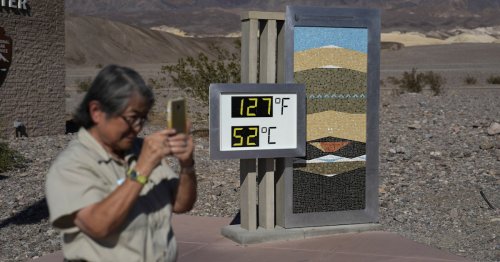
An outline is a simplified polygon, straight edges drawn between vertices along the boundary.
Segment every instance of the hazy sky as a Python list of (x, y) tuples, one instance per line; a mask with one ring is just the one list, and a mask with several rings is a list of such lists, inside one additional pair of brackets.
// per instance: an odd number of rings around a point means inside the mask
[(363, 28), (339, 28), (317, 27), (294, 27), (294, 34), (295, 42), (294, 49), (295, 52), (315, 48), (332, 45), (354, 50), (364, 53), (367, 53), (368, 33), (367, 29)]

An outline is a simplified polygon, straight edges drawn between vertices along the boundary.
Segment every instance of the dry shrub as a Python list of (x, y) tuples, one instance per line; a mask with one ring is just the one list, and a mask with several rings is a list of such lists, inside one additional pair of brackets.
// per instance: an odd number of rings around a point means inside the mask
[(487, 80), (487, 83), (490, 84), (500, 84), (500, 76), (492, 76), (494, 75), (490, 76)]
[(401, 78), (389, 77), (388, 80), (390, 83), (398, 86), (402, 92), (420, 93), (425, 86), (429, 86), (434, 93), (434, 95), (438, 95), (442, 93), (442, 86), (446, 83), (446, 79), (439, 74), (432, 71), (424, 72), (426, 73), (417, 72), (417, 68), (412, 68), (411, 72), (404, 71)]
[(0, 173), (1, 173), (5, 172), (14, 168), (20, 168), (24, 166), (25, 158), (20, 154), (16, 151), (9, 148), (7, 144), (3, 142), (0, 142)]
[(424, 80), (425, 84), (430, 86), (431, 89), (434, 93), (434, 95), (438, 95), (442, 93), (442, 87), (446, 82), (445, 78), (443, 77), (439, 74), (432, 71), (429, 71), (424, 74)]
[(77, 92), (81, 93), (83, 92), (87, 92), (90, 88), (92, 83), (92, 79), (91, 78), (87, 78), (83, 80), (79, 80), (75, 81), (75, 85), (76, 84), (78, 88)]
[(469, 75), (467, 75), (464, 80), (464, 82), (468, 85), (473, 85), (477, 84), (477, 78)]
[[(211, 53), (215, 55), (216, 59), (210, 59), (205, 53), (199, 53), (198, 56), (190, 56), (178, 60), (177, 64), (173, 65), (166, 65), (162, 67), (162, 73), (169, 76), (174, 84), (182, 90), (186, 91), (194, 97), (208, 105), (209, 95), (209, 85), (212, 83), (240, 83), (240, 56), (239, 51), (235, 52), (231, 52), (215, 45), (210, 45), (209, 48)], [(237, 50), (241, 47), (241, 43), (237, 40), (234, 44)]]
[(400, 79), (399, 79), (395, 77), (389, 77), (388, 80), (391, 83), (398, 86), (403, 91), (415, 93), (420, 93), (422, 90), (424, 86), (424, 74), (422, 73), (417, 73), (417, 69), (413, 68), (411, 72), (407, 72), (405, 71)]

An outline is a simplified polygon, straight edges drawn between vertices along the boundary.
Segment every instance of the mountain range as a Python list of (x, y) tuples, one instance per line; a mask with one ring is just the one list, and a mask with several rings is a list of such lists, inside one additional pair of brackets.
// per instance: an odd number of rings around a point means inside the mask
[(265, 0), (124, 0), (66, 0), (65, 5), (67, 13), (76, 15), (93, 16), (119, 21), (127, 24), (148, 28), (160, 26), (166, 26), (178, 28), (192, 35), (204, 36), (211, 35), (224, 35), (240, 31), (240, 13), (246, 11), (273, 11), (284, 12), (286, 5), (314, 6), (323, 7), (352, 7), (377, 8), (382, 10), (382, 26), (384, 31), (416, 31), (425, 32), (458, 28), (472, 28), (494, 26), (500, 25), (500, 0), (359, 0)]

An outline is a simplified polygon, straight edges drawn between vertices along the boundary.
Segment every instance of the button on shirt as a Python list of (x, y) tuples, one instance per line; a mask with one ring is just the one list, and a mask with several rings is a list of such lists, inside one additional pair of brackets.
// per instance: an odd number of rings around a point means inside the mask
[(171, 226), (172, 208), (172, 195), (177, 184), (178, 177), (169, 166), (163, 163), (152, 172), (148, 182), (143, 188), (138, 199), (130, 211), (126, 220), (120, 229), (104, 239), (96, 240), (83, 233), (71, 222), (71, 215), (83, 208), (101, 201), (113, 192), (125, 180), (127, 168), (135, 166), (135, 157), (140, 152), (141, 140), (137, 138), (134, 143), (134, 147), (124, 161), (114, 159), (91, 135), (86, 129), (81, 128), (77, 136), (57, 158), (51, 167), (47, 176), (46, 187), (46, 195), (50, 213), (50, 222), (62, 232), (62, 247), (65, 258), (71, 260), (83, 259), (89, 261), (175, 261), (177, 253), (177, 247)]

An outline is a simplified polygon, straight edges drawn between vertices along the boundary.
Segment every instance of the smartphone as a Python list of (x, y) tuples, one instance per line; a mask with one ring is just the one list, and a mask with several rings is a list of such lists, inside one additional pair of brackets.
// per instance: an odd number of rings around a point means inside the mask
[(177, 132), (178, 133), (186, 133), (186, 103), (184, 98), (177, 98), (175, 99), (169, 100), (167, 104), (167, 127), (170, 128), (174, 128)]

